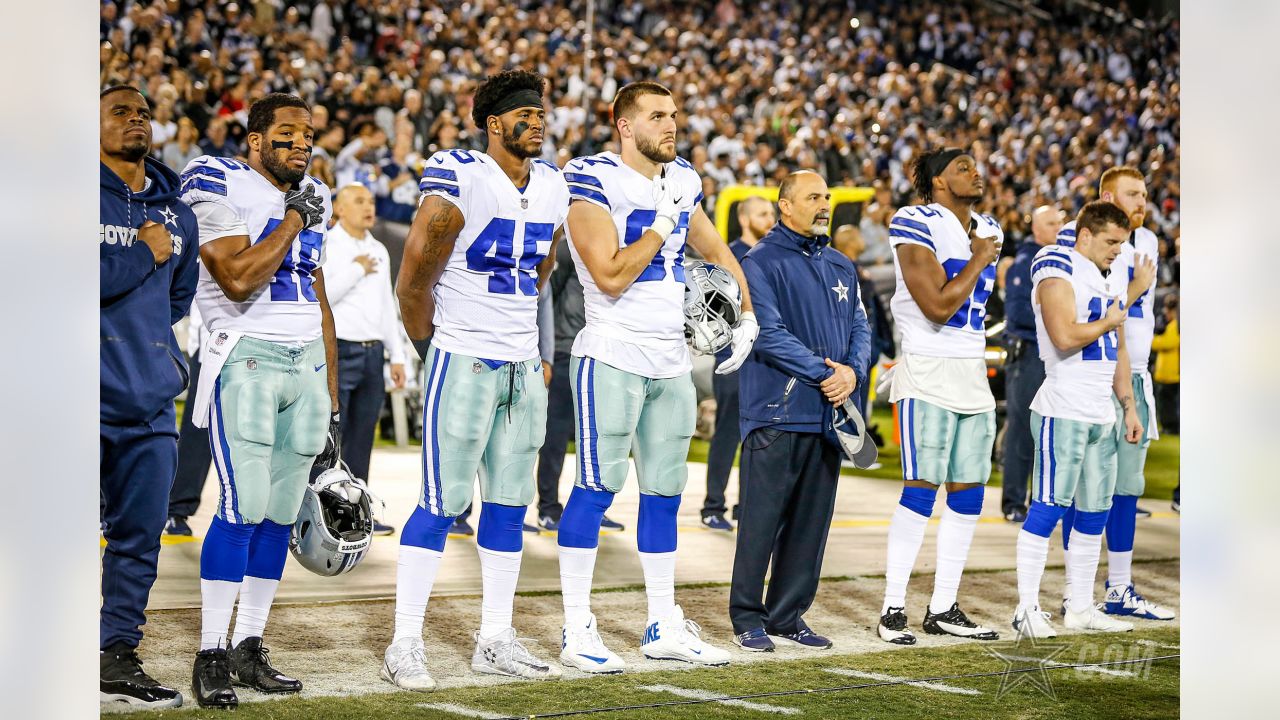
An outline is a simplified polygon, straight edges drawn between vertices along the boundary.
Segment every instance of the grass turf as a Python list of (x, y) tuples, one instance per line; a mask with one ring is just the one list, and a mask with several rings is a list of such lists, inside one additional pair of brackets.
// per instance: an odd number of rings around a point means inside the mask
[[(1176, 658), (1106, 668), (1116, 675), (1070, 669), (1041, 670), (1037, 661), (1000, 659), (993, 651), (1020, 658), (1052, 658), (1053, 662), (1068, 664), (1146, 659), (1179, 653), (1179, 629), (1146, 627), (1129, 634), (1073, 635), (1037, 647), (1005, 641), (895, 650), (858, 655), (815, 654), (812, 658), (743, 664), (714, 669), (670, 670), (541, 683), (519, 682), (497, 686), (458, 688), (427, 694), (403, 692), (345, 697), (273, 700), (242, 705), (233, 717), (243, 720), (345, 720), (364, 720), (371, 717), (422, 718), (456, 718), (460, 715), (420, 705), (452, 704), (502, 717), (534, 717), (545, 714), (678, 701), (681, 697), (643, 687), (663, 685), (733, 696), (805, 690), (796, 694), (753, 698), (748, 701), (793, 710), (801, 717), (1012, 718), (1134, 719), (1175, 717), (1179, 711), (1180, 660)], [(774, 716), (778, 713), (712, 702), (596, 713), (597, 717), (637, 719), (749, 718)], [(841, 668), (911, 679), (1000, 672), (1010, 668), (1032, 670), (1014, 675), (936, 680), (948, 686), (978, 691), (977, 695), (954, 694), (927, 688), (896, 685), (818, 692), (814, 690), (884, 682), (830, 673), (827, 668)], [(143, 712), (112, 717), (137, 718), (226, 718), (223, 712), (185, 708), (177, 711)]]

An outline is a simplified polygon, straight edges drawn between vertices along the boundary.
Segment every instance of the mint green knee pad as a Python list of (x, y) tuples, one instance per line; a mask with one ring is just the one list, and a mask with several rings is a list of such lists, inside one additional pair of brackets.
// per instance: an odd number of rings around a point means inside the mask
[(938, 486), (948, 483), (968, 483), (987, 484), (991, 473), (991, 454), (995, 436), (995, 411), (972, 414), (960, 414), (919, 399), (907, 398), (898, 402), (899, 414), (898, 418), (904, 480), (922, 480)]
[(588, 357), (571, 358), (570, 369), (574, 400), (578, 470), (576, 484), (590, 490), (603, 490), (616, 493), (624, 486), (628, 471), (628, 454), (634, 453), (640, 490), (645, 494), (672, 496), (682, 493), (687, 481), (687, 457), (696, 419), (696, 391), (690, 374), (668, 379), (652, 379), (620, 370)]
[(534, 470), (538, 451), (545, 437), (547, 395), (539, 359), (503, 364), (495, 370), (478, 358), (447, 352), (432, 346), (425, 361), (427, 376), (423, 416), (423, 450), (424, 484), (418, 505), (434, 514), (453, 518), (472, 504), (474, 483), (479, 475), (482, 500), (505, 505), (526, 506), (534, 500)]
[(1034, 500), (1066, 507), (1074, 503), (1079, 511), (1100, 512), (1110, 509), (1116, 485), (1116, 454), (1113, 423), (1098, 424), (1060, 418), (1044, 417), (1032, 410), (1031, 430), (1035, 440), (1033, 474)]
[(325, 447), (331, 407), (322, 339), (298, 349), (245, 336), (236, 344), (217, 379), (210, 411), (209, 432), (214, 464), (220, 480), (219, 516), (231, 523), (260, 523), (264, 517), (280, 524), (292, 524), (298, 513), (314, 459)]

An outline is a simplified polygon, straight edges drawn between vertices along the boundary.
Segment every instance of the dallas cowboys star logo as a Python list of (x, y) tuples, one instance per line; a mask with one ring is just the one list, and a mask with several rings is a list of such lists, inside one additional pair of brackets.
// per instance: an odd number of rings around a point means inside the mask
[(169, 207), (165, 207), (160, 210), (160, 215), (163, 220), (165, 225), (173, 225), (176, 229), (176, 214)]
[(838, 301), (848, 301), (848, 294), (849, 288), (843, 284), (842, 280), (838, 280), (837, 285), (830, 288), (836, 293)]
[(1029, 634), (1018, 633), (1014, 641), (984, 646), (985, 651), (1005, 664), (1004, 672), (1009, 674), (1002, 675), (996, 698), (1000, 698), (1022, 685), (1028, 685), (1052, 700), (1056, 700), (1056, 694), (1048, 670), (1064, 664), (1053, 660), (1068, 648), (1068, 644), (1044, 642)]

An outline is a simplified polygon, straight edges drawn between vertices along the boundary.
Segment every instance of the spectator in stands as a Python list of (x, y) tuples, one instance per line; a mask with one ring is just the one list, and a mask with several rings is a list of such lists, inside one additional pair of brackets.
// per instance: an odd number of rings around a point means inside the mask
[(1178, 299), (1177, 295), (1168, 295), (1164, 297), (1163, 312), (1165, 323), (1164, 330), (1153, 338), (1152, 349), (1156, 354), (1153, 378), (1155, 386), (1157, 418), (1162, 432), (1175, 435), (1179, 434), (1180, 418), (1180, 340)]
[(387, 134), (371, 117), (365, 116), (354, 121), (351, 130), (352, 140), (340, 151), (335, 160), (335, 178), (339, 187), (357, 183), (372, 187), (379, 173), (379, 163), (386, 154)]
[(222, 157), (236, 157), (242, 154), (239, 144), (230, 138), (226, 118), (218, 117), (211, 120), (206, 131), (206, 138), (199, 144), (203, 154)]
[(198, 142), (198, 132), (193, 122), (189, 118), (183, 117), (177, 121), (177, 129), (174, 141), (166, 145), (162, 153), (162, 160), (166, 166), (175, 171), (180, 173), (191, 160), (204, 153)]
[(896, 210), (891, 201), (891, 193), (887, 184), (882, 180), (876, 180), (873, 186), (875, 191), (874, 199), (863, 211), (862, 218), (858, 228), (864, 249), (857, 259), (861, 263), (866, 266), (886, 264), (892, 260), (892, 250), (889, 243), (888, 228), (889, 222)]

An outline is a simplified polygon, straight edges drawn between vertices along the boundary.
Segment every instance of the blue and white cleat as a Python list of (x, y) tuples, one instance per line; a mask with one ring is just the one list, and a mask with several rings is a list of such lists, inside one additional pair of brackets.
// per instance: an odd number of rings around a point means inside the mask
[(702, 641), (700, 637), (701, 628), (695, 621), (685, 619), (681, 607), (676, 605), (668, 618), (655, 621), (648, 625), (644, 633), (641, 648), (643, 655), (649, 659), (666, 660), (676, 660), (696, 664), (714, 666), (728, 665), (731, 657), (727, 651), (712, 646)]
[(1135, 591), (1132, 584), (1112, 586), (1108, 583), (1104, 602), (1099, 604), (1099, 608), (1108, 615), (1127, 616), (1144, 619), (1165, 621), (1174, 619), (1176, 615), (1171, 611), (1147, 600)]
[(591, 614), (586, 627), (572, 628), (567, 625), (562, 628), (562, 650), (559, 659), (563, 666), (575, 668), (589, 674), (612, 674), (621, 673), (627, 664), (604, 645), (598, 633), (595, 615)]

